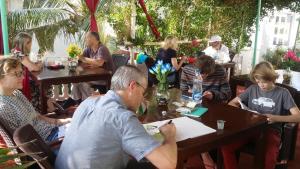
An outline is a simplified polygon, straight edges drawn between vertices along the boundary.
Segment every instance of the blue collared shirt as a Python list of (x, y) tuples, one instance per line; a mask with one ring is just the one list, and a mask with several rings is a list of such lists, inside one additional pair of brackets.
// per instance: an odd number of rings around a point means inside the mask
[(138, 120), (135, 114), (126, 108), (119, 95), (113, 91), (108, 91), (106, 95), (101, 97), (90, 97), (81, 103), (74, 114), (71, 125), (68, 130), (65, 137), (58, 154), (55, 165), (55, 169), (69, 169), (73, 168), (84, 169), (89, 169), (93, 168), (102, 169), (118, 169), (125, 168), (127, 164), (130, 155), (139, 161), (160, 145), (162, 144), (154, 140), (146, 131)]

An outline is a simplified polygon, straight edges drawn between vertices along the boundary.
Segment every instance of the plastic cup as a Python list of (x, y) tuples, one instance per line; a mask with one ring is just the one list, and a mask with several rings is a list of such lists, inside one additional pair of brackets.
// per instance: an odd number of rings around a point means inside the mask
[(217, 127), (219, 130), (223, 130), (224, 128), (225, 122), (227, 121), (221, 120), (217, 120)]

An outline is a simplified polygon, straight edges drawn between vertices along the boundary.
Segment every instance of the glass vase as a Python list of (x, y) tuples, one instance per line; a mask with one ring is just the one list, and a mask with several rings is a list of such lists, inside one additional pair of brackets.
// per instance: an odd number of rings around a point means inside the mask
[(156, 99), (158, 103), (158, 105), (166, 105), (168, 104), (169, 96), (168, 87), (168, 83), (163, 83), (159, 82), (157, 86)]
[(78, 65), (78, 60), (74, 58), (70, 58), (69, 61), (68, 67), (70, 71), (75, 71)]
[(290, 84), (291, 80), (291, 72), (290, 68), (286, 68), (288, 69), (284, 70), (283, 77), (283, 82), (282, 83), (286, 84)]

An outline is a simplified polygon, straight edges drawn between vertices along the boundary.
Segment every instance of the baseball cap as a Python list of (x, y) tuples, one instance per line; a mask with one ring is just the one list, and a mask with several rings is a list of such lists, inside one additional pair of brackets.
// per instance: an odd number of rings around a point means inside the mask
[(219, 35), (215, 35), (211, 37), (209, 41), (209, 43), (220, 41), (222, 41), (222, 39)]

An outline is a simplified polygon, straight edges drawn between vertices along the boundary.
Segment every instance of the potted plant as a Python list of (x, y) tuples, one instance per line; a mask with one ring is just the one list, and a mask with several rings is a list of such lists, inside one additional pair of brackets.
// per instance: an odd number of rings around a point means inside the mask
[(70, 71), (75, 71), (76, 68), (78, 64), (78, 61), (77, 56), (81, 55), (82, 54), (82, 50), (78, 45), (74, 44), (70, 44), (66, 50), (67, 50), (70, 60), (69, 61), (69, 66), (68, 64)]
[[(24, 169), (29, 167), (36, 163), (36, 161), (20, 161), (20, 158), (41, 153), (42, 152), (33, 153), (27, 154), (29, 153), (17, 153), (16, 149), (23, 145), (21, 145), (18, 146), (2, 148), (0, 150), (0, 168), (11, 169)], [(26, 143), (22, 144), (24, 145), (28, 143)]]
[(291, 70), (298, 71), (300, 71), (299, 69), (300, 67), (300, 58), (296, 55), (294, 51), (290, 50), (288, 50), (285, 54), (283, 58), (283, 62), (282, 63), (285, 70), (283, 76), (283, 83), (290, 84), (291, 80)]

